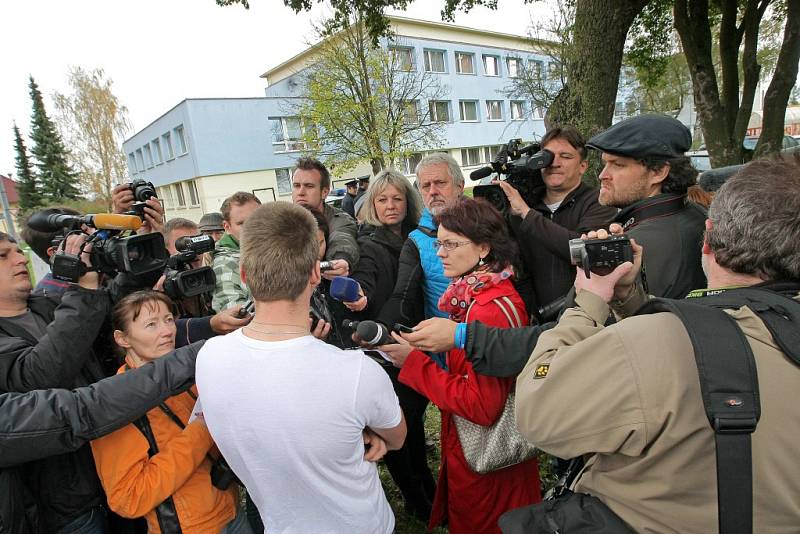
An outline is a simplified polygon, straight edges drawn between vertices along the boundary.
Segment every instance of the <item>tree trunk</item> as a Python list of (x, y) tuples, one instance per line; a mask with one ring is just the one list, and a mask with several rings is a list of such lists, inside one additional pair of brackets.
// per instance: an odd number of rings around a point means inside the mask
[(783, 41), (772, 80), (764, 97), (762, 130), (756, 150), (755, 155), (758, 156), (779, 151), (782, 145), (782, 138), (784, 134), (785, 114), (790, 94), (797, 78), (800, 59), (800, 0), (787, 0), (787, 17)]
[(548, 111), (547, 123), (569, 123), (577, 127), (587, 138), (611, 125), (618, 88), (619, 77), (627, 33), (635, 18), (650, 0), (576, 0), (573, 42), (568, 53), (566, 83)]

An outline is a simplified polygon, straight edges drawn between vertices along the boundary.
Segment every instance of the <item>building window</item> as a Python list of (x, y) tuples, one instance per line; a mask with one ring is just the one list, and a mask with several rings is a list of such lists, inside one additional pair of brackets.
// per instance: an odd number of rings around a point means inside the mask
[(132, 152), (128, 154), (128, 164), (130, 173), (133, 174), (137, 173), (138, 171), (136, 164), (135, 154)]
[(136, 157), (137, 169), (140, 171), (144, 171), (145, 168), (144, 161), (141, 149), (137, 149), (136, 152)]
[(532, 108), (532, 114), (534, 118), (539, 119), (543, 119), (544, 117), (544, 112), (543, 108), (534, 104)]
[(446, 73), (445, 64), (445, 55), (444, 51), (436, 50), (424, 50), (425, 69), (427, 72), (442, 73)]
[(176, 183), (172, 185), (175, 193), (176, 203), (176, 207), (183, 207), (186, 205), (183, 188), (181, 183)]
[(474, 59), (474, 54), (459, 52), (455, 52), (456, 66), (456, 72), (460, 74), (475, 74)]
[(145, 144), (143, 148), (144, 158), (145, 163), (148, 169), (153, 167), (153, 161), (152, 152), (149, 144)]
[(200, 201), (198, 192), (195, 180), (191, 180), (187, 182), (187, 186), (189, 191), (190, 201), (192, 206), (200, 206)]
[(160, 143), (158, 138), (151, 140), (152, 150), (156, 165), (163, 163), (163, 156)]
[(511, 120), (524, 120), (525, 111), (524, 106), (524, 101), (510, 101), (510, 110)]
[(480, 165), (482, 163), (481, 158), (481, 152), (480, 148), (476, 147), (472, 148), (461, 149), (461, 153), (462, 165), (467, 167)]
[(487, 106), (487, 120), (492, 121), (499, 121), (503, 120), (502, 113), (502, 101), (496, 100), (487, 100), (486, 104)]
[(301, 122), (298, 117), (280, 117), (269, 119), (272, 121), (273, 139), (272, 145), (275, 152), (286, 152), (302, 150), (305, 146), (302, 140), (303, 130)]
[(460, 120), (464, 122), (477, 122), (478, 120), (477, 101), (459, 101)]
[(499, 59), (497, 56), (487, 55), (483, 56), (484, 71), (487, 76), (500, 76), (499, 65)]
[(495, 160), (498, 153), (502, 147), (502, 145), (495, 145), (493, 146), (489, 146), (483, 147), (483, 163), (488, 163)]
[(163, 199), (165, 208), (170, 208), (174, 207), (174, 199), (172, 189), (170, 186), (163, 186), (165, 187), (160, 187), (159, 196)]
[(167, 161), (174, 159), (174, 153), (171, 138), (170, 131), (161, 136), (165, 154)]
[(555, 62), (548, 63), (547, 75), (548, 79), (553, 80), (560, 80), (560, 63)]
[(411, 175), (415, 174), (416, 168), (420, 161), (422, 160), (423, 154), (419, 153), (414, 153), (404, 158), (404, 175)]
[(410, 71), (414, 69), (413, 52), (413, 48), (401, 47), (388, 47), (393, 59), (392, 65), (395, 70)]
[(523, 66), (521, 58), (516, 58), (508, 57), (507, 62), (508, 73), (509, 77), (514, 78), (518, 77), (522, 72)]
[(177, 155), (182, 155), (188, 152), (184, 131), (183, 125), (180, 125), (174, 129), (176, 143)]
[(402, 109), (404, 124), (417, 124), (419, 121), (419, 112), (417, 103), (416, 99), (404, 102), (398, 101), (397, 106), (398, 110)]
[(286, 168), (275, 169), (278, 192), (280, 196), (290, 195), (292, 192), (292, 188), (291, 177), (292, 169)]
[(543, 79), (543, 62), (538, 60), (529, 60), (528, 65), (532, 79), (539, 80)]
[(430, 101), (430, 112), (431, 122), (450, 122), (449, 101)]

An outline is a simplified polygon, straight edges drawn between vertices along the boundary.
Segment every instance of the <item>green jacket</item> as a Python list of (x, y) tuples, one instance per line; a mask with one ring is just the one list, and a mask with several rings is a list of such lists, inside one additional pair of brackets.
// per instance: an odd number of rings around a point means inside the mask
[(240, 250), (238, 241), (231, 235), (227, 233), (216, 243), (216, 249), (211, 253), (213, 258), (212, 267), (216, 277), (216, 284), (211, 305), (215, 311), (219, 312), (235, 305), (240, 306), (250, 299), (250, 292), (246, 285), (240, 279)]

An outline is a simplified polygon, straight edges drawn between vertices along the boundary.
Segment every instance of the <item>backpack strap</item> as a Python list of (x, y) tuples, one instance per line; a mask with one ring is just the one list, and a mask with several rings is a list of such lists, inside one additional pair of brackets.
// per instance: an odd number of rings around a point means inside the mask
[[(170, 495), (160, 504), (155, 509), (156, 514), (160, 530), (162, 534), (182, 534), (182, 530), (173, 499)], [(159, 452), (158, 446), (153, 433), (147, 414), (132, 422), (147, 439), (149, 445), (148, 456), (151, 457)]]
[(671, 311), (681, 320), (693, 345), (704, 407), (715, 437), (718, 493), (719, 534), (751, 533), (753, 504), (751, 435), (754, 431), (760, 416), (760, 401), (756, 366), (751, 347), (734, 319), (722, 310), (692, 302), (653, 298), (638, 311), (637, 315)]

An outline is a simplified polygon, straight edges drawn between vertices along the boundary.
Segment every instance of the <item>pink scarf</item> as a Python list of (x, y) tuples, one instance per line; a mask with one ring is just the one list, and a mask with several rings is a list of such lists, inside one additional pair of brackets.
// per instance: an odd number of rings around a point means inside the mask
[(499, 272), (489, 272), (486, 267), (480, 267), (476, 270), (453, 280), (439, 300), (438, 307), (441, 311), (448, 313), (451, 320), (462, 323), (466, 317), (467, 310), (477, 294), (513, 276), (513, 268), (508, 266)]

